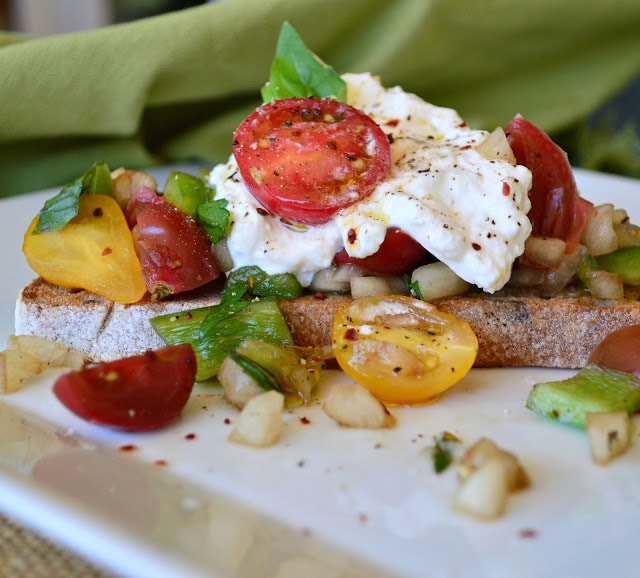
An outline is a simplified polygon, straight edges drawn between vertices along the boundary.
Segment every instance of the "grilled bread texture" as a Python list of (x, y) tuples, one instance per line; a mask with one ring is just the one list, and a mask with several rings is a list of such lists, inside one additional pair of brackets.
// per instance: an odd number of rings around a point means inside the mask
[[(640, 323), (640, 290), (631, 289), (624, 300), (602, 301), (581, 293), (568, 293), (551, 297), (536, 296), (524, 291), (502, 291), (491, 295), (479, 292), (440, 300), (435, 303), (438, 308), (468, 322), (479, 340), (479, 351), (474, 367), (512, 367), (531, 366), (561, 368), (577, 368), (585, 365), (591, 352), (609, 333), (622, 327)], [(59, 287), (37, 278), (21, 290), (16, 304), (15, 319), (15, 334), (31, 334), (53, 339), (81, 352), (91, 361), (106, 361), (137, 354), (162, 347), (164, 343), (148, 322), (149, 317), (217, 304), (221, 298), (219, 288), (208, 288), (160, 301), (145, 300), (131, 305), (119, 304), (83, 290), (70, 290)], [(332, 324), (336, 311), (352, 298), (342, 295), (310, 295), (279, 303), (296, 343), (302, 346), (330, 345)]]

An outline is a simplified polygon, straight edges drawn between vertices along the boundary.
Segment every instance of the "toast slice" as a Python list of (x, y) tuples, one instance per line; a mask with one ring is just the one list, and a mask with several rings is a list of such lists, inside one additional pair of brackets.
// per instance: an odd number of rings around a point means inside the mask
[[(530, 366), (561, 368), (577, 368), (585, 365), (590, 354), (602, 339), (615, 330), (627, 325), (640, 324), (640, 290), (630, 289), (626, 298), (619, 301), (600, 301), (588, 296), (567, 294), (549, 298), (513, 291), (504, 291), (491, 295), (479, 292), (441, 300), (436, 303), (439, 309), (453, 314), (469, 323), (476, 334), (479, 342), (479, 352), (474, 367), (507, 367)], [(219, 290), (210, 288), (158, 302), (147, 299), (132, 305), (119, 304), (82, 290), (73, 291), (61, 288), (37, 278), (21, 291), (16, 304), (15, 319), (15, 334), (32, 334), (53, 339), (81, 352), (92, 361), (116, 359), (161, 347), (165, 344), (147, 321), (150, 317), (219, 303)], [(280, 305), (296, 343), (302, 346), (317, 346), (330, 344), (333, 319), (337, 310), (351, 299), (347, 296), (316, 296), (311, 295), (288, 301), (281, 301)]]

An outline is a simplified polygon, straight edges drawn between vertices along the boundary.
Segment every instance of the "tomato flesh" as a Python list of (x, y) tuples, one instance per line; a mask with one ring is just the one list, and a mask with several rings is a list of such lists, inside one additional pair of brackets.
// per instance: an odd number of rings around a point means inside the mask
[(194, 384), (197, 366), (195, 354), (191, 345), (186, 343), (111, 362), (105, 362), (77, 371), (70, 372), (58, 378), (53, 387), (54, 394), (69, 410), (89, 422), (132, 431), (141, 431), (159, 428), (173, 420), (181, 413), (189, 398)]
[(509, 143), (518, 163), (527, 167), (532, 173), (532, 185), (529, 195), (531, 206), (528, 216), (532, 225), (532, 235), (558, 238), (567, 242), (567, 253), (576, 249), (593, 204), (579, 196), (575, 180), (567, 155), (548, 135), (523, 117), (519, 115), (512, 119), (505, 129)]
[(261, 106), (241, 123), (234, 134), (233, 152), (241, 174), (249, 191), (269, 211), (293, 223), (315, 225), (326, 222), (338, 211), (368, 196), (390, 172), (391, 154), (387, 136), (369, 116), (346, 104), (332, 99), (290, 98), (270, 102)]
[(121, 208), (112, 196), (92, 195), (80, 195), (78, 215), (60, 229), (40, 234), (33, 234), (39, 217), (34, 218), (24, 236), (23, 253), (31, 268), (44, 279), (54, 284), (67, 288), (81, 288), (120, 303), (135, 303), (145, 295), (146, 285), (130, 231)]
[(355, 381), (366, 387), (376, 397), (386, 403), (401, 404), (414, 404), (432, 401), (464, 377), (472, 367), (478, 352), (477, 338), (467, 323), (439, 310), (432, 305), (407, 296), (384, 296), (357, 299), (340, 309), (336, 315), (332, 331), (332, 341), (335, 357), (342, 370)]
[(401, 275), (412, 271), (429, 256), (429, 252), (410, 236), (397, 228), (389, 228), (383, 242), (376, 253), (364, 258), (351, 257), (344, 249), (334, 256), (335, 263), (339, 265), (348, 264), (353, 264), (358, 266), (368, 273), (376, 275)]
[(137, 208), (136, 221), (133, 231), (133, 235), (146, 283), (147, 289), (154, 298), (161, 298), (197, 288), (218, 278), (220, 273), (216, 260), (211, 250), (211, 244), (205, 232), (194, 220), (178, 209), (166, 203), (147, 203)]

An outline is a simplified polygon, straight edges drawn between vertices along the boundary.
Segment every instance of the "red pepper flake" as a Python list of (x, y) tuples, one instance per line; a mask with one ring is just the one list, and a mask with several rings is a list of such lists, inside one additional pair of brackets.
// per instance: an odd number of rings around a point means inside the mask
[(357, 238), (357, 233), (355, 229), (352, 228), (348, 231), (347, 235), (347, 239), (350, 244), (354, 244), (356, 242)]
[(314, 299), (323, 301), (327, 299), (327, 295), (321, 292), (316, 292), (314, 295)]
[(231, 422), (230, 418), (225, 418), (224, 421), (225, 424), (227, 425), (231, 424)]
[(358, 519), (361, 524), (365, 524), (369, 521), (368, 516), (364, 513), (360, 513), (358, 517)]
[(132, 444), (128, 444), (120, 447), (119, 450), (122, 452), (130, 452), (135, 451), (139, 448), (138, 447)]
[(519, 531), (519, 537), (526, 539), (530, 539), (539, 537), (538, 536), (538, 531), (534, 528), (524, 528)]
[(359, 335), (356, 329), (354, 328), (350, 328), (348, 329), (347, 329), (344, 335), (344, 339), (348, 340), (349, 341), (355, 341), (359, 339)]
[(480, 251), (482, 248), (480, 244), (473, 242), (472, 244), (472, 248), (476, 251)]
[(393, 127), (397, 127), (400, 123), (400, 119), (389, 119), (385, 124), (385, 125)]
[(464, 145), (460, 147), (459, 150), (468, 150), (472, 148), (471, 145)]
[(185, 319), (189, 320), (190, 319), (194, 316), (193, 315), (191, 312), (187, 312), (185, 315)]
[(307, 425), (311, 423), (311, 422), (308, 417), (304, 416), (300, 418), (300, 422), (304, 425)]
[(257, 213), (262, 216), (266, 216), (270, 213), (267, 210), (261, 207), (257, 207), (256, 210)]
[(463, 128), (467, 126), (467, 123), (463, 121), (464, 122), (459, 123), (458, 126), (459, 128)]
[(101, 255), (104, 256), (110, 255), (112, 253), (112, 249), (110, 247), (106, 247), (102, 252)]
[(502, 187), (502, 194), (505, 196), (509, 196), (511, 191), (511, 187), (510, 186), (507, 182), (503, 182)]
[(159, 467), (164, 467), (168, 465), (168, 463), (166, 460), (162, 459), (159, 459), (155, 461), (154, 464)]
[(196, 439), (196, 434), (194, 433), (190, 433), (185, 435), (185, 439), (189, 440), (193, 440)]

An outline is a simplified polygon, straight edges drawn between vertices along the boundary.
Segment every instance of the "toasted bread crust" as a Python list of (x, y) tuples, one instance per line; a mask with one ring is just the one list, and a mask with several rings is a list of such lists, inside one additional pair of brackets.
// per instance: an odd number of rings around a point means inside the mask
[[(626, 300), (611, 302), (599, 301), (591, 297), (566, 295), (550, 298), (501, 292), (493, 295), (475, 293), (436, 302), (438, 308), (468, 322), (477, 336), (480, 345), (475, 367), (508, 367), (527, 366), (575, 368), (585, 365), (591, 352), (606, 335), (619, 328), (640, 323), (640, 290), (629, 291)], [(132, 305), (118, 304), (85, 291), (70, 291), (37, 279), (22, 290), (17, 301), (15, 317), (17, 334), (33, 334), (54, 339), (80, 351), (93, 360), (109, 360), (141, 353), (146, 350), (162, 347), (164, 343), (147, 321), (150, 317), (219, 303), (219, 291), (210, 289), (159, 302), (147, 299)], [(317, 346), (330, 344), (333, 319), (337, 310), (351, 300), (349, 296), (333, 296), (319, 297), (310, 295), (289, 301), (281, 301), (280, 305), (296, 343), (303, 346)]]

